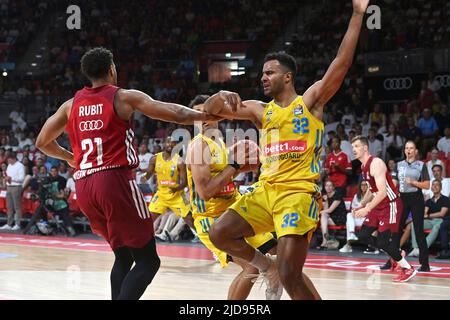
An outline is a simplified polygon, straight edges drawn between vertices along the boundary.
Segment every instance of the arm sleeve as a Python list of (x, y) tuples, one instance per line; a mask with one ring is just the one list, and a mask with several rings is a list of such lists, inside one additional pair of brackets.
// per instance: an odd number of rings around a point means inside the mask
[(424, 163), (422, 167), (422, 170), (421, 175), (419, 179), (419, 181), (429, 181), (430, 179), (428, 171), (427, 165)]

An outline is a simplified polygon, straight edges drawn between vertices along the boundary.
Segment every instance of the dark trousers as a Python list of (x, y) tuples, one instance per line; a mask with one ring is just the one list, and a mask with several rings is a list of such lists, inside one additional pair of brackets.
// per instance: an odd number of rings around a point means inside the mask
[(424, 213), (425, 207), (424, 198), (422, 192), (418, 191), (413, 193), (401, 193), (400, 197), (403, 203), (403, 211), (399, 227), (399, 231), (394, 238), (398, 243), (400, 247), (400, 240), (409, 212), (411, 212), (414, 226), (414, 230), (418, 245), (419, 249), (419, 261), (422, 266), (429, 266), (429, 253), (425, 235), (424, 232)]
[(441, 250), (449, 251), (450, 248), (449, 243), (449, 235), (448, 233), (450, 229), (450, 220), (446, 219), (444, 219), (442, 225), (441, 223), (439, 232), (440, 234)]
[[(42, 219), (46, 221), (48, 220), (47, 209), (42, 205), (40, 205), (30, 219), (26, 227), (23, 231), (25, 233), (37, 222)], [(53, 212), (54, 215), (58, 215), (62, 218), (64, 225), (66, 228), (73, 227), (73, 225), (68, 208), (66, 208)]]

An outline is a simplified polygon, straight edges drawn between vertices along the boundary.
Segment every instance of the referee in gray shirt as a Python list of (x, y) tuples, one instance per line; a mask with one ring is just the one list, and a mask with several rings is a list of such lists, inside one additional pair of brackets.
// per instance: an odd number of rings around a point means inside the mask
[(422, 189), (426, 190), (430, 188), (430, 179), (427, 168), (425, 163), (416, 159), (418, 151), (414, 141), (408, 141), (405, 146), (404, 150), (406, 159), (397, 163), (392, 173), (393, 178), (398, 180), (399, 191), (403, 204), (403, 212), (400, 224), (399, 232), (393, 237), (393, 241), (397, 241), (400, 246), (400, 240), (405, 223), (409, 213), (411, 211), (413, 220), (415, 234), (420, 251), (419, 258), (421, 266), (418, 270), (423, 272), (430, 271), (428, 252), (428, 248), (424, 232), (424, 215), (425, 203)]

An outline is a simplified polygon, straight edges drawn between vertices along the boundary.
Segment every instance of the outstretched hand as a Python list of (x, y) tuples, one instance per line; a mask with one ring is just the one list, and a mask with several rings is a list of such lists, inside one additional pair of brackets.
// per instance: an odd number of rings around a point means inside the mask
[(229, 106), (232, 110), (234, 112), (236, 112), (238, 107), (242, 106), (242, 102), (241, 98), (238, 93), (223, 90), (219, 92), (220, 99), (221, 98), (224, 102), (225, 106)]
[(359, 14), (363, 14), (367, 11), (368, 5), (370, 0), (352, 0), (353, 4), (353, 10), (354, 12)]

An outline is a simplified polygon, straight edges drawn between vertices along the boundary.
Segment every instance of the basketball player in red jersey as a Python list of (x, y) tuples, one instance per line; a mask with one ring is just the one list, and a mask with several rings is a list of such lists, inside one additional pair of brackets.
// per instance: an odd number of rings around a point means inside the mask
[[(62, 104), (55, 114), (46, 121), (36, 141), (36, 147), (49, 156), (66, 161), (77, 170), (74, 175), (79, 206), (89, 219), (92, 230), (107, 240), (115, 254), (115, 260), (111, 273), (112, 299), (139, 299), (154, 277), (160, 265), (160, 260), (156, 252), (152, 219), (147, 209), (143, 196), (132, 177), (132, 169), (137, 167), (139, 163), (137, 152), (132, 143), (134, 135), (131, 125), (133, 112), (138, 111), (151, 118), (183, 124), (192, 124), (196, 121), (218, 120), (206, 114), (180, 105), (157, 101), (140, 91), (117, 88), (117, 75), (112, 53), (104, 48), (94, 48), (85, 53), (81, 60), (82, 73), (92, 82), (92, 87), (86, 87), (76, 93), (74, 97)], [(73, 154), (59, 145), (56, 140), (66, 130), (68, 134)]]
[[(402, 211), (402, 203), (399, 197), (397, 188), (393, 181), (384, 161), (369, 154), (369, 142), (366, 137), (358, 136), (352, 139), (352, 147), (355, 157), (363, 163), (361, 167), (363, 178), (369, 184), (370, 192), (366, 193), (361, 203), (361, 208), (357, 209), (353, 211), (355, 217), (361, 218), (365, 217), (359, 237), (359, 239), (365, 243), (383, 250), (387, 253), (398, 267), (398, 275), (392, 279), (395, 282), (406, 282), (415, 276), (417, 272), (405, 259), (400, 252), (400, 249), (395, 241), (390, 241), (393, 234), (399, 232), (399, 224)], [(379, 235), (376, 238), (371, 235), (376, 229)]]

